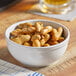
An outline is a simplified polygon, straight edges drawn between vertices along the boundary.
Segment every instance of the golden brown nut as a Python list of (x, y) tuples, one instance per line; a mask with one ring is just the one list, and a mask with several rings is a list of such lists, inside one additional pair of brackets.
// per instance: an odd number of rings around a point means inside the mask
[(40, 40), (41, 38), (42, 37), (38, 34), (36, 34), (32, 36), (31, 41), (34, 41), (36, 39)]
[(26, 30), (28, 30), (28, 32), (32, 33), (36, 31), (36, 28), (34, 27), (30, 27)]
[(26, 34), (32, 33), (36, 31), (36, 28), (34, 27), (30, 27), (28, 28), (24, 28), (23, 27), (22, 32)]
[(60, 37), (58, 41), (59, 43), (63, 41), (64, 41), (64, 37)]
[(24, 45), (26, 46), (30, 46), (32, 45), (28, 42), (24, 42)]
[(63, 31), (62, 27), (60, 27), (58, 28), (58, 32), (59, 38), (61, 36)]
[(47, 43), (43, 45), (45, 46), (43, 47), (47, 47), (51, 45)]
[(18, 37), (16, 38), (12, 38), (11, 40), (19, 44), (23, 44), (20, 38)]
[(46, 42), (45, 39), (43, 39), (41, 40), (40, 41), (42, 47)]
[(43, 24), (39, 22), (36, 22), (35, 27), (36, 27), (36, 31), (40, 32), (43, 28)]
[(45, 34), (44, 38), (40, 40), (40, 42), (42, 46), (50, 39), (50, 35), (49, 34)]
[(47, 26), (45, 27), (41, 30), (41, 34), (45, 35), (46, 34), (52, 31), (52, 27), (51, 26)]
[(30, 23), (22, 23), (24, 24), (20, 24), (16, 27), (20, 29), (25, 28), (32, 27), (32, 24)]
[(41, 45), (39, 40), (37, 39), (33, 41), (33, 45), (31, 46), (36, 47), (40, 47)]
[(24, 34), (28, 34), (28, 32), (27, 28), (23, 28), (22, 31)]
[(13, 31), (10, 33), (10, 35), (15, 37), (21, 35), (22, 34), (22, 30), (21, 29), (17, 29)]
[(50, 41), (49, 44), (52, 45), (58, 44), (58, 42), (56, 41)]
[(29, 41), (31, 38), (31, 36), (29, 35), (20, 35), (19, 37), (23, 43)]
[(56, 40), (54, 41), (59, 40), (60, 36), (61, 36), (63, 31), (62, 27), (59, 27), (58, 30), (54, 29), (52, 31), (52, 40)]
[(43, 35), (46, 37), (44, 38), (46, 42), (47, 41), (50, 39), (50, 35), (48, 34)]

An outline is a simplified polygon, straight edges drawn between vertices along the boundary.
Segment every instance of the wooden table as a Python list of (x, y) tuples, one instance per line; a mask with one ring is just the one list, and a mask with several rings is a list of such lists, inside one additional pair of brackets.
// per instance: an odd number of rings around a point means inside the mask
[[(23, 67), (28, 68), (32, 70), (34, 70), (42, 73), (46, 75), (47, 76), (76, 76), (76, 51), (75, 53), (76, 49), (76, 19), (72, 20), (74, 21), (68, 22), (52, 18), (49, 18), (37, 15), (31, 14), (26, 12), (29, 8), (30, 10), (32, 6), (38, 2), (39, 1), (33, 0), (23, 0), (17, 4), (14, 5), (16, 6), (12, 6), (8, 9), (2, 12), (0, 12), (0, 59), (2, 59), (12, 63)], [(61, 60), (63, 60), (63, 62), (61, 65), (61, 61), (57, 64), (55, 64), (59, 66), (57, 66), (52, 68), (52, 66), (50, 66), (42, 68), (35, 68), (31, 67), (31, 68), (24, 65), (20, 63), (13, 58), (8, 51), (4, 35), (5, 29), (12, 24), (19, 21), (23, 20), (27, 20), (29, 19), (45, 19), (58, 22), (63, 24), (69, 28), (71, 35), (70, 42), (68, 47), (67, 52), (65, 55)], [(67, 61), (64, 57), (67, 57), (68, 60)]]

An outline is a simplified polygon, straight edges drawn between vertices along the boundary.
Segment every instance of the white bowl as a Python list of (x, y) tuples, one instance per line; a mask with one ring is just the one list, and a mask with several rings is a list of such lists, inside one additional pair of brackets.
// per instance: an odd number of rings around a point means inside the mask
[[(7, 29), (5, 33), (7, 44), (9, 51), (14, 58), (24, 64), (35, 67), (39, 67), (46, 66), (56, 61), (62, 56), (63, 56), (63, 55), (65, 52), (69, 41), (70, 35), (69, 30), (63, 25), (56, 22), (45, 20), (28, 20), (24, 21), (18, 22), (12, 25)], [(58, 44), (52, 46), (46, 47), (31, 47), (20, 45), (14, 42), (9, 39), (10, 35), (10, 32), (14, 30), (16, 26), (17, 26), (22, 23), (24, 23), (29, 22), (34, 23), (39, 21), (39, 22), (43, 22), (43, 23), (46, 27), (46, 25), (50, 25), (56, 28), (61, 27), (59, 26), (63, 27), (64, 31), (65, 40), (62, 42)]]

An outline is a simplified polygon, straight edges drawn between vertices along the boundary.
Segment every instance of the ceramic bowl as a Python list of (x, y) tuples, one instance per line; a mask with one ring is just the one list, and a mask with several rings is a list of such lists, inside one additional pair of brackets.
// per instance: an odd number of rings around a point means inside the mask
[[(18, 22), (14, 24), (7, 28), (6, 32), (5, 33), (6, 40), (7, 42), (7, 46), (9, 50), (9, 51), (14, 58), (24, 64), (27, 65), (34, 67), (39, 67), (46, 66), (56, 61), (60, 58), (62, 57), (65, 52), (69, 41), (70, 35), (70, 33), (67, 27), (59, 23), (51, 21), (46, 20), (42, 20), (38, 19), (40, 20), (36, 19), (38, 20), (27, 20)], [(37, 22), (43, 22), (43, 23), (45, 26), (50, 25), (54, 27), (55, 28), (62, 27), (64, 31), (63, 33), (65, 38), (66, 39), (62, 42), (58, 44), (47, 47), (34, 47), (24, 46), (16, 43), (12, 41), (11, 41), (9, 37), (10, 37), (10, 32), (12, 32), (16, 27), (17, 26), (22, 23), (27, 23), (28, 22), (34, 23)]]

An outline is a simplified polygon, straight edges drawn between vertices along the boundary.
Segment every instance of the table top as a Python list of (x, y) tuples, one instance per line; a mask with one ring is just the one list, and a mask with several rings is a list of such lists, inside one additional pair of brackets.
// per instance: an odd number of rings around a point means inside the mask
[[(56, 19), (52, 18), (45, 17), (41, 16), (28, 13), (26, 11), (32, 8), (32, 6), (38, 2), (37, 0), (20, 0), (22, 1), (18, 3), (13, 6), (12, 6), (6, 10), (2, 12), (0, 12), (0, 59), (2, 59), (17, 65), (33, 70), (40, 72), (46, 75), (47, 76), (51, 76), (49, 75), (54, 76), (62, 76), (60, 75), (65, 76), (76, 76), (76, 51), (75, 53), (76, 47), (76, 33), (75, 35), (76, 29), (76, 19), (72, 20), (74, 21), (69, 22)], [(45, 19), (58, 22), (61, 23), (69, 28), (71, 34), (70, 41), (67, 51), (68, 52), (64, 55), (68, 58), (66, 59), (64, 57), (61, 59), (63, 59), (62, 63), (63, 62), (61, 65), (61, 61), (56, 65), (57, 66), (52, 68), (51, 66), (50, 66), (42, 68), (38, 68), (28, 67), (20, 63), (13, 58), (8, 51), (4, 35), (5, 29), (12, 24), (18, 21), (24, 20), (28, 20), (29, 19)], [(58, 66), (62, 66), (62, 68), (60, 67)], [(65, 60), (67, 61), (66, 63)]]

